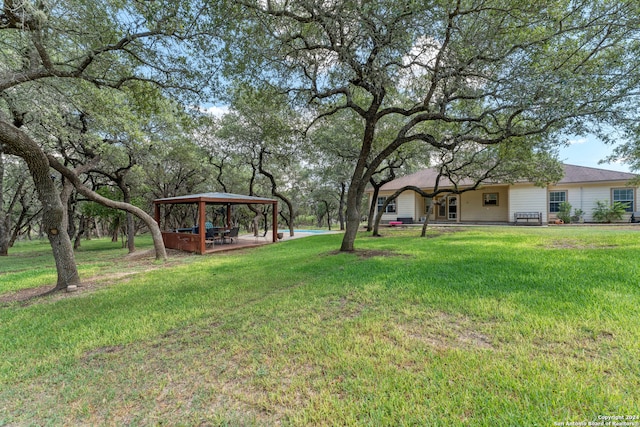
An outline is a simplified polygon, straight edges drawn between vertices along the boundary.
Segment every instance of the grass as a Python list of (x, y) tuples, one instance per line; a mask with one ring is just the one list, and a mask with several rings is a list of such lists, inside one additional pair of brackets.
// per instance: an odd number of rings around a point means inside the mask
[[(382, 239), (360, 236), (357, 254), (336, 253), (341, 235), (321, 235), (237, 253), (187, 257), (125, 279), (114, 279), (110, 286), (64, 298), (51, 297), (29, 304), (7, 304), (0, 311), (0, 424), (69, 425), (481, 425), (550, 425), (554, 423), (598, 421), (598, 416), (640, 415), (640, 268), (640, 229), (608, 227), (501, 228), (435, 229), (427, 240), (415, 237), (416, 231), (395, 231)], [(0, 258), (0, 294), (21, 286), (47, 283), (46, 245), (31, 244), (18, 249), (9, 266)], [(122, 250), (98, 241), (79, 255), (81, 275), (108, 274), (129, 265)], [(19, 272), (38, 268), (38, 280), (25, 279)]]

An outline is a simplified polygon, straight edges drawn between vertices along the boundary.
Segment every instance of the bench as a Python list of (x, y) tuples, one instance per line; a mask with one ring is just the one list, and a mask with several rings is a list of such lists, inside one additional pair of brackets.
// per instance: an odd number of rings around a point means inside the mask
[(514, 219), (516, 224), (522, 224), (524, 220), (528, 225), (530, 220), (534, 220), (538, 225), (542, 225), (542, 212), (515, 212), (514, 215)]
[(401, 225), (404, 223), (400, 221), (390, 221), (388, 222), (389, 226), (393, 227), (397, 225)]
[(403, 224), (413, 224), (413, 218), (411, 217), (397, 217), (396, 221), (400, 222)]

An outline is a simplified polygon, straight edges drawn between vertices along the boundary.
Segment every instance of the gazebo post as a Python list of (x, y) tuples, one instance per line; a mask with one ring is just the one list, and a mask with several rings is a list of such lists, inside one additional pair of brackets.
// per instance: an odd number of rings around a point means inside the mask
[(159, 203), (154, 202), (154, 208), (155, 220), (159, 227), (160, 227), (160, 207)]
[(199, 205), (199, 226), (198, 224), (199, 230), (199, 250), (200, 254), (205, 254), (206, 245), (205, 241), (206, 237), (205, 221), (206, 213), (206, 202), (200, 200)]
[(273, 225), (272, 230), (273, 228), (272, 240), (273, 242), (277, 242), (278, 225), (278, 216), (277, 201), (272, 205), (273, 215), (273, 220), (272, 218)]
[(227, 203), (226, 208), (226, 219), (227, 225), (226, 223), (227, 228), (230, 228), (231, 226), (231, 219), (230, 221), (231, 215), (231, 204)]

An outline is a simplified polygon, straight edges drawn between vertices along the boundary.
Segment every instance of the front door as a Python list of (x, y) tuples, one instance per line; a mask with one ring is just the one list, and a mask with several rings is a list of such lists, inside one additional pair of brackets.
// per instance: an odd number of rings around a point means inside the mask
[(447, 219), (450, 220), (457, 220), (457, 216), (458, 214), (457, 210), (458, 204), (458, 196), (448, 196), (447, 199), (447, 208), (448, 214)]

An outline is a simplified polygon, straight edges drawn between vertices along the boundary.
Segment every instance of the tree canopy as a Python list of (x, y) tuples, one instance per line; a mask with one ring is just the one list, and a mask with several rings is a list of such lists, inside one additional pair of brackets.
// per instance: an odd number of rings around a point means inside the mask
[(208, 77), (215, 68), (216, 54), (206, 58), (191, 55), (189, 50), (199, 43), (207, 43), (214, 35), (202, 32), (198, 26), (209, 22), (202, 13), (205, 4), (194, 1), (101, 1), (65, 0), (56, 2), (23, 0), (19, 1), (5, 0), (0, 11), (0, 141), (0, 152), (21, 157), (28, 167), (43, 209), (41, 226), (50, 240), (58, 270), (58, 289), (74, 287), (80, 283), (67, 230), (66, 208), (55, 182), (51, 180), (50, 165), (87, 197), (132, 212), (146, 219), (153, 234), (158, 257), (166, 257), (159, 231), (149, 215), (132, 205), (103, 198), (84, 184), (67, 160), (70, 151), (78, 152), (77, 147), (96, 152), (96, 141), (104, 141), (109, 131), (100, 125), (92, 132), (86, 132), (86, 109), (91, 111), (94, 125), (120, 109), (117, 91), (128, 94), (129, 99), (139, 106), (150, 106), (159, 96), (153, 87), (159, 87), (172, 96), (198, 93), (214, 82)]
[[(479, 147), (526, 140), (532, 152), (546, 150), (564, 130), (579, 134), (599, 129), (596, 124), (616, 122), (629, 114), (638, 86), (638, 4), (630, 1), (555, 1), (549, 2), (434, 0), (424, 2), (402, 1), (354, 1), (332, 2), (307, 0), (280, 2), (239, 0), (243, 36), (229, 40), (231, 72), (242, 72), (249, 81), (268, 82), (313, 110), (315, 126), (347, 109), (358, 116), (362, 124), (358, 158), (351, 175), (347, 207), (348, 219), (342, 250), (352, 250), (360, 215), (358, 206), (366, 185), (381, 163), (405, 143), (418, 142), (427, 147), (449, 150), (471, 143)], [(374, 144), (380, 128), (387, 124), (394, 128), (393, 135), (380, 146)]]

